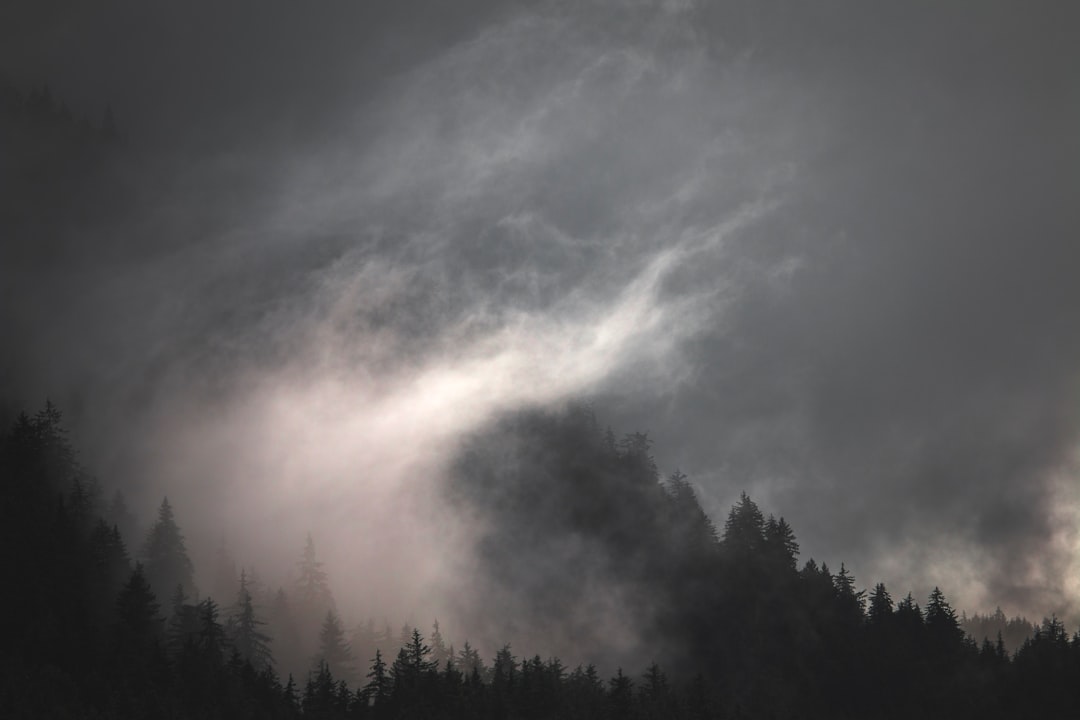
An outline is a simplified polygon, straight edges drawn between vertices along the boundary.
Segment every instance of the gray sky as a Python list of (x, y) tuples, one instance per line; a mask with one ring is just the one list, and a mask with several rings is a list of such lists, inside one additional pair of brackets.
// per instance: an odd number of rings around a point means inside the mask
[[(239, 559), (298, 554), (307, 527), (322, 538), (338, 590), (383, 613), (468, 567), (468, 552), (432, 554), (432, 547), (468, 547), (468, 532), (428, 502), (459, 437), (521, 404), (587, 397), (617, 431), (648, 430), (662, 469), (688, 472), (718, 521), (742, 489), (793, 524), (805, 554), (853, 569), (861, 585), (885, 580), (895, 596), (940, 584), (961, 608), (1076, 616), (1080, 594), (1080, 502), (1077, 470), (1080, 351), (1080, 139), (1078, 13), (1070, 2), (785, 2), (402, 3), (112, 2), (11, 2), (0, 11), (0, 77), (21, 88), (45, 82), (74, 109), (97, 117), (111, 104), (127, 137), (120, 207), (92, 224), (66, 226), (45, 254), (8, 252), (0, 277), (15, 299), (0, 315), (21, 341), (5, 351), (4, 406), (36, 405), (47, 393), (67, 409), (92, 467), (108, 482), (126, 483), (145, 512), (167, 490), (198, 552), (208, 552), (228, 522)], [(414, 576), (364, 583), (418, 557)], [(409, 600), (420, 614), (439, 603)], [(8, 247), (39, 242), (24, 233)]]

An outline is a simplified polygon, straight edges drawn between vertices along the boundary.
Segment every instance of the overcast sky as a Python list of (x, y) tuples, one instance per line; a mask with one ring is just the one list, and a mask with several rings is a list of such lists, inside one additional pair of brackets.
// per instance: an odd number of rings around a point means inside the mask
[[(961, 609), (1075, 616), (1080, 608), (1080, 217), (1080, 18), (1073, 2), (785, 1), (527, 3), (35, 2), (0, 8), (0, 79), (25, 90), (45, 83), (73, 109), (97, 119), (110, 105), (126, 138), (124, 203), (95, 225), (69, 227), (45, 257), (7, 252), (5, 325), (3, 407), (36, 406), (48, 394), (67, 411), (88, 463), (108, 486), (123, 484), (145, 513), (168, 491), (197, 552), (207, 552), (227, 524), (239, 559), (298, 554), (305, 529), (315, 527), (344, 591), (384, 609), (445, 579), (468, 561), (431, 554), (440, 533), (462, 533), (425, 502), (462, 435), (521, 405), (586, 398), (617, 432), (649, 431), (661, 469), (686, 471), (718, 521), (742, 489), (793, 525), (806, 556), (848, 565), (863, 586), (883, 579), (896, 596), (940, 585)], [(344, 568), (376, 574), (389, 547), (399, 559), (424, 557), (413, 576), (370, 587)]]

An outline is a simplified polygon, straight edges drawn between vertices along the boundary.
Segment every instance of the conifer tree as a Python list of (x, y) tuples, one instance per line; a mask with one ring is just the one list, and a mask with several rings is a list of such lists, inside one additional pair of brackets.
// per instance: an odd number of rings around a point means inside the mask
[(929, 637), (941, 647), (959, 648), (964, 636), (955, 612), (939, 588), (935, 587), (930, 595), (925, 614), (925, 621)]
[(491, 674), (492, 678), (492, 684), (496, 686), (514, 684), (517, 674), (517, 662), (515, 657), (511, 652), (510, 644), (506, 644), (497, 652), (494, 660)]
[(223, 626), (219, 620), (219, 610), (216, 602), (212, 598), (208, 597), (197, 605), (198, 630), (197, 639), (197, 648), (214, 664), (220, 664), (223, 660), (228, 643)]
[(718, 541), (715, 527), (711, 520), (701, 507), (696, 494), (686, 475), (676, 469), (668, 479), (666, 489), (671, 500), (677, 541), (681, 547), (677, 548), (683, 552), (689, 551), (694, 552), (708, 551), (715, 547)]
[(874, 588), (869, 598), (868, 620), (872, 625), (879, 626), (883, 626), (891, 620), (893, 613), (893, 601), (884, 584), (879, 582)]
[(434, 622), (433, 631), (431, 637), (431, 649), (432, 659), (435, 663), (437, 667), (441, 666), (448, 660), (453, 659), (453, 654), (447, 647), (440, 630), (437, 618)]
[(486, 673), (483, 660), (478, 651), (470, 645), (469, 641), (465, 641), (462, 650), (458, 652), (457, 663), (464, 673), (469, 674), (477, 672), (482, 678)]
[(112, 598), (131, 573), (130, 561), (120, 533), (116, 526), (111, 527), (103, 520), (99, 518), (90, 535), (89, 540), (90, 555), (99, 581), (104, 584), (105, 594)]
[(163, 630), (163, 620), (159, 614), (159, 606), (147, 581), (141, 564), (136, 564), (135, 569), (119, 594), (116, 601), (116, 649), (119, 657), (136, 661), (144, 657), (151, 648), (158, 646)]
[(664, 720), (675, 716), (678, 710), (674, 695), (664, 674), (657, 663), (652, 662), (642, 677), (642, 685), (639, 691), (640, 703), (643, 717), (658, 720)]
[(311, 534), (308, 532), (302, 557), (299, 563), (300, 573), (296, 583), (298, 602), (307, 607), (320, 608), (324, 612), (334, 609), (334, 604), (328, 581), (328, 575), (323, 568), (324, 564), (317, 560), (315, 547)]
[(910, 591), (897, 605), (894, 617), (899, 631), (911, 638), (921, 637), (924, 629), (924, 620), (923, 613), (919, 605), (915, 602)]
[(339, 678), (351, 678), (354, 673), (352, 652), (347, 641), (339, 619), (332, 610), (328, 610), (319, 635), (319, 649), (312, 663), (317, 670), (324, 665)]
[(286, 683), (282, 691), (282, 696), (288, 710), (298, 710), (301, 702), (296, 690), (296, 684), (293, 676), (290, 672)]
[(230, 620), (231, 639), (233, 646), (242, 658), (250, 663), (258, 672), (273, 664), (273, 658), (269, 645), (271, 640), (269, 636), (260, 630), (260, 626), (264, 626), (265, 622), (258, 618), (252, 596), (249, 591), (246, 571), (242, 570), (237, 598)]
[(396, 687), (415, 688), (423, 678), (437, 670), (437, 663), (432, 658), (432, 650), (425, 642), (418, 629), (414, 628), (407, 644), (401, 648), (400, 652), (391, 669)]
[(758, 507), (744, 491), (739, 500), (732, 508), (725, 523), (722, 543), (725, 548), (737, 556), (745, 556), (755, 553), (761, 548), (764, 541), (764, 517)]
[(196, 591), (193, 579), (194, 568), (186, 549), (183, 536), (175, 520), (173, 510), (167, 498), (164, 498), (159, 509), (157, 521), (148, 534), (142, 550), (145, 574), (156, 595), (167, 596), (179, 585), (188, 597), (195, 595)]
[(783, 562), (784, 566), (794, 570), (796, 566), (799, 549), (793, 530), (783, 517), (776, 520), (771, 514), (765, 526), (764, 537), (764, 543), (769, 555)]
[[(309, 659), (317, 647), (313, 641), (318, 637), (328, 612), (336, 612), (336, 607), (329, 585), (327, 573), (324, 568), (324, 563), (317, 559), (315, 544), (310, 533), (308, 533), (301, 559), (298, 564), (299, 574), (290, 597), (293, 614), (303, 652)], [(340, 675), (340, 670), (334, 666), (333, 672)]]
[(392, 682), (380, 650), (376, 649), (375, 656), (372, 661), (371, 668), (367, 675), (368, 681), (362, 691), (367, 702), (376, 709), (381, 709), (389, 700), (392, 686)]
[(619, 667), (616, 676), (609, 680), (608, 701), (612, 717), (619, 718), (626, 718), (631, 717), (633, 696), (633, 681), (624, 674), (621, 667)]
[(855, 589), (854, 577), (847, 571), (845, 566), (842, 562), (840, 570), (833, 580), (837, 598), (844, 616), (851, 622), (857, 622), (863, 619), (865, 600), (865, 591)]

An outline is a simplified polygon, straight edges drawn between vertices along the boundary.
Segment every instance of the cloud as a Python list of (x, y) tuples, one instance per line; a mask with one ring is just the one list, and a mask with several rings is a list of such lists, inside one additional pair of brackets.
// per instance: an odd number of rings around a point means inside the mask
[[(33, 404), (48, 393), (66, 406), (100, 475), (144, 489), (147, 508), (167, 488), (197, 539), (235, 525), (239, 555), (291, 557), (309, 525), (324, 533), (338, 583), (386, 609), (452, 571), (425, 553), (452, 528), (420, 502), (463, 433), (516, 406), (588, 394), (606, 423), (653, 435), (661, 468), (688, 471), (717, 515), (744, 489), (792, 522), (806, 553), (853, 568), (864, 584), (884, 579), (896, 595), (940, 582), (962, 608), (997, 602), (1032, 615), (1075, 605), (1074, 472), (1077, 342), (1076, 176), (1074, 46), (1066, 36), (1070, 9), (1025, 12), (1005, 2), (943, 8), (928, 3), (886, 10), (840, 1), (812, 7), (794, 3), (472, 4), (426, 19), (376, 3), (334, 10), (259, 4), (200, 20), (208, 7), (101, 12), (78, 31), (35, 8), (20, 8), (25, 38), (3, 43), (0, 64), (17, 82), (49, 82), (79, 110), (112, 103), (131, 143), (102, 182), (117, 206), (86, 224), (69, 223), (38, 255), (11, 253), (0, 278), (25, 301), (0, 313), (22, 341), (4, 357), (6, 406)], [(403, 557), (420, 566), (402, 576)]]

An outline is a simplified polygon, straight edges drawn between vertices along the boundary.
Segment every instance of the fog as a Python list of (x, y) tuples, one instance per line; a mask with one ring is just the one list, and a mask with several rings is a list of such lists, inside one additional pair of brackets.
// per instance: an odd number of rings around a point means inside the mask
[(846, 563), (863, 587), (882, 579), (897, 595), (941, 585), (959, 608), (1076, 617), (1080, 580), (1076, 413), (1080, 343), (1076, 188), (1080, 170), (1074, 10), (1066, 3), (911, 3), (891, 9), (838, 0), (809, 7), (789, 2), (472, 4), (412, 13), (382, 5), (209, 4), (12, 4), (0, 18), (0, 77), (17, 88), (49, 83), (55, 96), (96, 119), (108, 103), (126, 140), (99, 180), (111, 199), (88, 222), (65, 221), (89, 190), (45, 202), (48, 230), (18, 227), (0, 256), (5, 342), (0, 402), (8, 415), (51, 398), (64, 409), (85, 462), (109, 489), (122, 487), (145, 521), (167, 493), (203, 575), (223, 534), (234, 557), (274, 584), (285, 582), (311, 530), (346, 619), (441, 620), (449, 637), (466, 638), (448, 600), (470, 584), (479, 519), (448, 512), (440, 490), (463, 440), (514, 409), (587, 401), (616, 432), (649, 431), (661, 472), (686, 471), (717, 522), (742, 490), (792, 523), (806, 557)]

